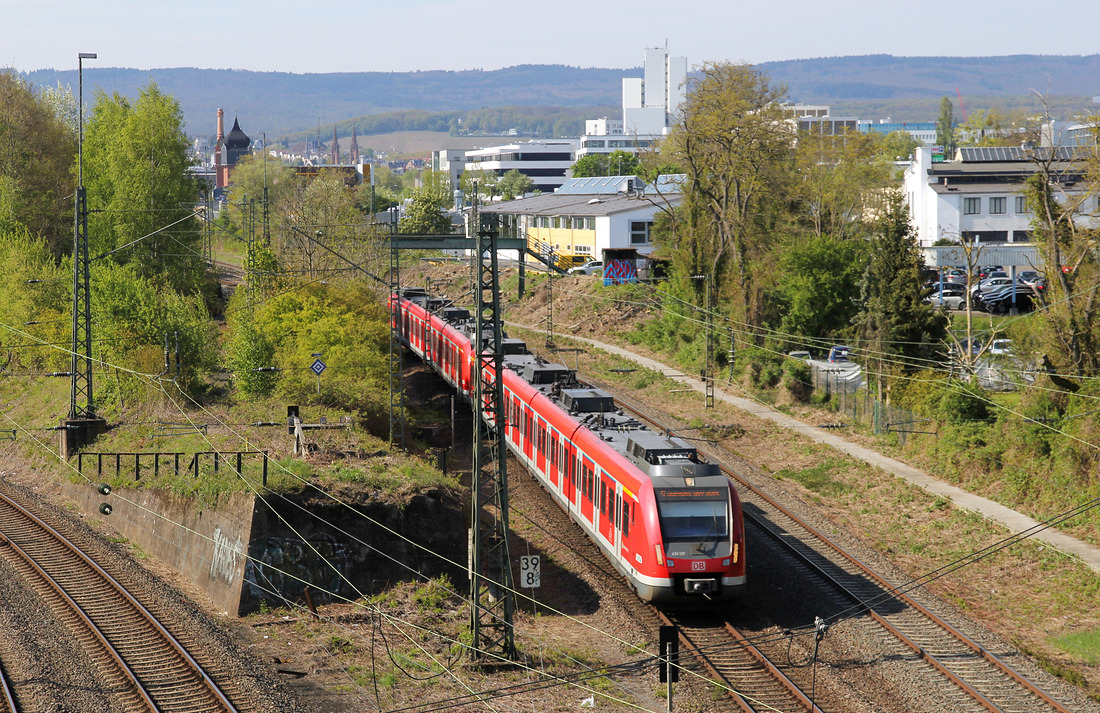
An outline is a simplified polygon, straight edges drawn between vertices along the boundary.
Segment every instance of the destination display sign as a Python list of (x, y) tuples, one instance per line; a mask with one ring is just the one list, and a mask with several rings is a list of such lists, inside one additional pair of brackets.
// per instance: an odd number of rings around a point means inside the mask
[(726, 491), (721, 489), (709, 488), (656, 488), (655, 493), (658, 500), (724, 500), (726, 497)]

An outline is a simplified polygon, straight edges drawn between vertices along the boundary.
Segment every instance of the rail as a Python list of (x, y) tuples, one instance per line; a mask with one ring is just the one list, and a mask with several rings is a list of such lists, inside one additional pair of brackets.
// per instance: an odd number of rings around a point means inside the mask
[[(793, 513), (761, 490), (722, 464), (720, 458), (699, 449), (700, 453), (719, 466), (741, 491), (750, 493), (803, 530), (812, 539), (822, 543), (869, 582), (874, 592), (858, 592), (828, 572), (797, 546), (803, 539), (796, 536), (796, 542), (791, 541), (791, 528), (781, 527), (777, 533), (761, 519), (744, 511), (745, 520), (760, 526), (766, 534), (816, 572), (850, 600), (865, 607), (871, 617), (897, 640), (934, 668), (980, 706), (990, 711), (1001, 711), (1006, 709), (993, 700), (1005, 694), (988, 681), (988, 673), (997, 672), (1020, 690), (1037, 699), (1056, 713), (1072, 712), (1020, 673), (945, 620), (903, 592), (886, 578), (818, 529)], [(963, 647), (954, 653), (935, 655), (928, 644), (904, 633), (867, 602), (886, 592)], [(957, 662), (962, 658), (961, 650), (968, 651), (988, 664), (987, 674), (980, 673), (965, 681), (946, 660)], [(639, 418), (665, 429), (660, 421), (617, 398), (615, 402)]]
[(9, 547), (43, 585), (62, 609), (82, 623), (82, 628), (91, 633), (99, 648), (113, 659), (127, 689), (138, 697), (140, 706), (150, 710), (197, 710), (196, 703), (203, 704), (202, 710), (215, 709), (235, 713), (237, 709), (217, 684), (165, 626), (117, 580), (85, 554), (78, 545), (15, 501), (0, 493), (0, 504), (6, 512), (0, 522)]

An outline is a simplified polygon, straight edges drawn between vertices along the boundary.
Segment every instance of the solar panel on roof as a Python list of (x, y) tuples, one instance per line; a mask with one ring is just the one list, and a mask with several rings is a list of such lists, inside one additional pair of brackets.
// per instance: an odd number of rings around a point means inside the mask
[[(964, 147), (959, 149), (959, 153), (963, 162), (973, 163), (986, 162), (1011, 162), (1030, 161), (1036, 158), (1042, 159), (1050, 157), (1052, 149), (1048, 147), (1040, 147), (1032, 149), (1027, 149), (1015, 147)], [(1054, 149), (1054, 159), (1062, 161), (1070, 161), (1084, 156), (1079, 147), (1061, 146)]]
[(1021, 148), (1017, 147), (965, 147), (959, 149), (961, 157), (964, 162), (1007, 162), (1024, 160), (1027, 158)]

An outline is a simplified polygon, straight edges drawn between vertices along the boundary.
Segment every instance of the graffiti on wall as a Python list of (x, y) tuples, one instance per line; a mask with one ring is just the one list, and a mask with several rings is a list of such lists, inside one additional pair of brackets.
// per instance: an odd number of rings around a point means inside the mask
[(215, 579), (222, 579), (228, 584), (233, 584), (239, 571), (241, 562), (245, 555), (244, 544), (240, 538), (231, 539), (219, 527), (215, 527), (212, 537), (213, 549), (210, 561), (210, 578)]
[(306, 542), (299, 539), (271, 537), (252, 542), (250, 549), (253, 556), (247, 561), (245, 571), (245, 585), (252, 596), (262, 599), (281, 598), (297, 598), (308, 584), (311, 589), (339, 593), (344, 582), (339, 573), (349, 571), (349, 553), (346, 543), (336, 541), (330, 535), (318, 534)]
[(604, 278), (604, 286), (632, 283), (637, 282), (638, 277), (635, 262), (631, 259), (610, 259), (605, 263)]

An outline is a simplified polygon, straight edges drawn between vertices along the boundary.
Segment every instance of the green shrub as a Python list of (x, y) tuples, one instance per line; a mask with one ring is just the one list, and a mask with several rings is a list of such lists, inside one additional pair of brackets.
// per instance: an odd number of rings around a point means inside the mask
[(936, 415), (947, 423), (955, 424), (980, 421), (985, 422), (990, 419), (989, 396), (979, 386), (957, 382), (953, 382), (946, 385), (941, 391)]

